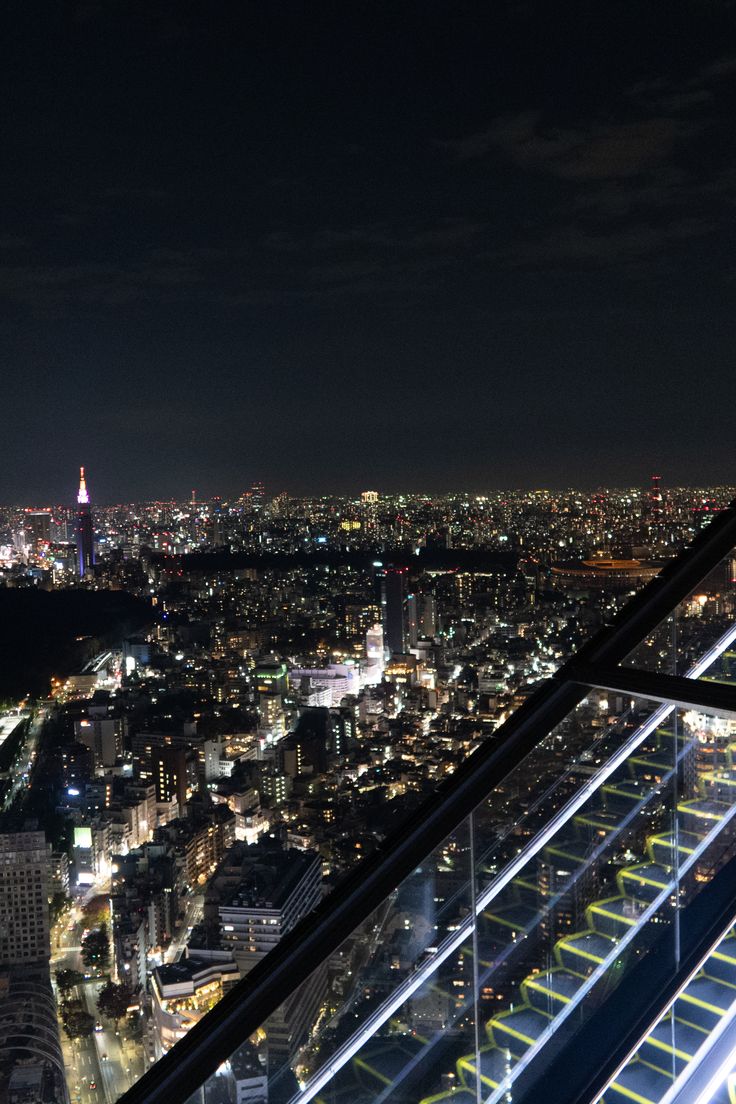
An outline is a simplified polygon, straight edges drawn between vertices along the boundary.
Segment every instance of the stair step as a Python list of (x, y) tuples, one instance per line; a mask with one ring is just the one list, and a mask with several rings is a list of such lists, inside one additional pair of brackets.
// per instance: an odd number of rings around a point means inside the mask
[[(483, 1084), (493, 1089), (497, 1088), (500, 1083), (516, 1062), (516, 1059), (507, 1048), (501, 1048), (491, 1044), (480, 1049), (480, 1077)], [(457, 1073), (461, 1083), (469, 1088), (474, 1088), (476, 1080), (476, 1059), (474, 1054), (470, 1054), (459, 1059), (457, 1063)]]
[(583, 864), (589, 856), (591, 846), (589, 841), (577, 838), (570, 838), (565, 840), (557, 841), (548, 845), (544, 849), (544, 853), (547, 858), (555, 862), (561, 862), (578, 866)]
[(360, 1082), (365, 1085), (391, 1085), (404, 1070), (409, 1063), (422, 1050), (423, 1042), (410, 1035), (397, 1039), (377, 1039), (373, 1045), (368, 1045), (353, 1060), (353, 1066)]
[(713, 978), (702, 975), (691, 981), (675, 1003), (675, 1016), (682, 1021), (707, 1031), (712, 1030), (724, 1014), (736, 1000), (736, 989)]
[(617, 882), (622, 895), (632, 896), (642, 900), (652, 901), (665, 889), (671, 885), (672, 878), (668, 868), (658, 863), (642, 863), (623, 869), (617, 876)]
[(623, 1068), (603, 1097), (604, 1104), (621, 1104), (625, 1101), (637, 1104), (658, 1104), (672, 1084), (672, 1078), (638, 1061), (633, 1061)]
[(701, 781), (701, 788), (706, 798), (721, 803), (731, 804), (736, 798), (736, 769), (730, 767), (715, 770), (704, 775)]
[(708, 798), (681, 801), (678, 805), (678, 810), (681, 815), (683, 827), (688, 830), (706, 834), (712, 830), (718, 822), (722, 820), (732, 807), (728, 804)]
[(660, 780), (672, 770), (674, 766), (673, 760), (675, 756), (669, 756), (660, 751), (656, 751), (633, 756), (627, 759), (627, 767), (632, 777), (636, 779), (646, 780)]
[(668, 1015), (657, 1024), (639, 1049), (639, 1055), (643, 1061), (669, 1075), (672, 1071), (673, 1056), (678, 1074), (690, 1061), (708, 1037), (706, 1032), (689, 1024), (683, 1023), (675, 1019), (673, 1024), (672, 1017)]
[(525, 935), (538, 920), (539, 916), (539, 909), (523, 903), (516, 903), (494, 909), (490, 908), (482, 913), (483, 918), (499, 939), (515, 941), (521, 936)]
[(636, 805), (651, 792), (651, 786), (645, 786), (640, 782), (627, 778), (621, 778), (615, 782), (602, 786), (602, 793), (606, 807), (614, 811), (619, 811), (624, 815), (630, 812), (632, 807)]
[(524, 999), (533, 1007), (547, 1014), (553, 1015), (574, 998), (583, 983), (583, 979), (578, 975), (561, 968), (554, 968), (548, 971), (527, 977), (521, 984), (521, 992)]
[[(656, 863), (668, 866), (672, 865), (675, 851), (674, 833), (670, 832), (664, 832), (651, 837), (647, 840), (647, 851), (652, 861)], [(702, 841), (702, 835), (686, 830), (682, 830), (677, 833), (677, 850), (682, 857), (692, 854)]]
[(592, 929), (604, 935), (615, 938), (620, 938), (631, 927), (635, 925), (646, 908), (646, 903), (629, 896), (619, 895), (595, 902), (586, 908), (586, 919)]
[(496, 1015), (486, 1025), (487, 1034), (496, 1047), (509, 1050), (515, 1057), (520, 1058), (529, 1047), (533, 1045), (549, 1024), (550, 1016), (528, 1006), (522, 1006), (516, 1009)]
[(573, 972), (585, 976), (606, 959), (616, 945), (616, 939), (592, 930), (587, 930), (564, 937), (557, 942), (554, 951), (556, 960), (560, 966)]
[(714, 978), (727, 984), (736, 986), (736, 935), (732, 934), (724, 939), (719, 946), (709, 957), (705, 964), (704, 973), (709, 977)]

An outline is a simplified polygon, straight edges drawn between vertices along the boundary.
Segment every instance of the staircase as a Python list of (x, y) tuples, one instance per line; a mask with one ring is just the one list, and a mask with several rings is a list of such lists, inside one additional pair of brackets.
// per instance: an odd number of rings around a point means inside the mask
[[(682, 865), (717, 824), (729, 822), (723, 833), (724, 846), (734, 838), (729, 814), (736, 799), (735, 744), (723, 751), (724, 766), (704, 771), (694, 782), (697, 796), (678, 800), (676, 829), (647, 833), (638, 855), (626, 853), (627, 862), (616, 872), (611, 891), (591, 902), (584, 910), (585, 927), (556, 939), (548, 968), (533, 969), (518, 985), (518, 999), (485, 1022), (479, 1064), (474, 1053), (460, 1057), (456, 1064), (456, 1087), (424, 1098), (420, 1104), (475, 1104), (478, 1079), (484, 1096), (490, 1096), (577, 997), (596, 969), (602, 971), (619, 957), (621, 941), (642, 923), (642, 916), (657, 897), (670, 889), (674, 903), (674, 868)], [(716, 1024), (736, 1000), (736, 934), (732, 930), (711, 955), (699, 975), (692, 980), (669, 1013), (657, 1025), (606, 1093), (602, 1104), (657, 1104)], [(656, 735), (657, 746), (648, 751), (637, 751), (608, 785), (601, 789), (599, 802), (574, 818), (564, 836), (545, 849), (544, 861), (572, 872), (588, 862), (594, 840), (600, 844), (622, 835), (627, 816), (643, 805), (647, 788), (656, 785), (672, 767), (672, 733), (660, 729)], [(545, 905), (538, 884), (522, 880), (509, 887), (511, 899), (498, 903), (482, 917), (492, 931), (506, 925), (517, 939), (530, 933)], [(697, 862), (680, 885), (681, 899), (696, 876)], [(640, 823), (641, 817), (631, 817), (632, 824)]]

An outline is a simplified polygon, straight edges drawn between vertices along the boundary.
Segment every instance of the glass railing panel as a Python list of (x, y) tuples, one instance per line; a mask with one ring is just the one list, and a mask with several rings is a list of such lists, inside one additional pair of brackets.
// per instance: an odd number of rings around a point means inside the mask
[[(585, 701), (554, 731), (553, 738), (564, 744), (582, 724), (594, 738), (549, 792), (518, 821), (511, 840), (496, 840), (493, 796), (474, 813), (478, 912), (477, 939), (481, 967), (478, 981), (484, 1026), (479, 1068), (468, 1054), (456, 1065), (457, 1078), (480, 1077), (484, 1098), (517, 1100), (516, 1077), (562, 1044), (620, 978), (628, 956), (617, 954), (618, 934), (641, 926), (640, 944), (668, 918), (666, 896), (645, 916), (649, 904), (626, 895), (619, 883), (625, 876), (653, 880), (660, 874), (638, 845), (656, 832), (672, 833), (676, 806), (676, 780), (683, 755), (683, 741), (661, 708), (646, 700), (629, 700), (618, 719), (611, 717), (611, 703), (602, 692), (591, 690)], [(629, 867), (649, 865), (653, 870), (627, 875)]]
[[(269, 1100), (378, 1101), (481, 1100), (520, 1058), (511, 1047), (495, 1045), (493, 1032), (515, 1039), (514, 1012), (529, 1009), (532, 1021), (547, 1022), (534, 1003), (550, 999), (542, 983), (529, 985), (528, 974), (555, 970), (560, 936), (582, 925), (589, 902), (598, 897), (604, 870), (614, 879), (623, 863), (633, 861), (632, 840), (673, 832), (677, 776), (682, 769), (684, 741), (656, 704), (640, 700), (613, 703), (595, 689), (534, 750), (481, 807), (396, 890), (377, 913), (317, 972), (292, 1005), (300, 1008), (300, 1033), (286, 1046), (268, 1023), (254, 1045), (261, 1068), (267, 1071)], [(595, 983), (595, 1000), (611, 981), (606, 971)], [(659, 902), (652, 916), (668, 920), (666, 902)], [(279, 1023), (295, 1013), (285, 1007), (273, 1021)]]
[[(645, 734), (637, 731), (644, 719), (655, 725), (656, 705), (593, 692), (554, 730), (546, 735), (494, 791), (493, 799), (448, 838), (347, 942), (281, 1012), (272, 1022), (257, 1041), (257, 1061), (267, 1068), (270, 1098), (289, 1094), (281, 1087), (295, 1082), (321, 1098), (344, 1065), (363, 1070), (358, 1061), (367, 1044), (361, 1035), (392, 1040), (393, 1070), (397, 1084), (414, 1085), (440, 1065), (439, 1053), (451, 1037), (461, 1057), (468, 1054), (476, 1035), (475, 1006), (481, 998), (475, 978), (484, 960), (474, 947), (482, 928), (473, 921), (481, 911), (476, 896), (517, 859), (522, 848), (545, 832), (555, 833), (554, 818), (615, 755), (624, 756), (632, 735), (645, 754), (650, 748)], [(167, 1032), (163, 1014), (152, 1016), (155, 1053), (164, 1053), (187, 1028), (186, 1009), (183, 1021)], [(418, 1062), (416, 1042), (408, 1044), (408, 1036), (416, 1030), (425, 1039)], [(289, 1026), (299, 1008), (300, 1024), (296, 1035)], [(454, 1085), (453, 1063), (443, 1084)], [(323, 1069), (338, 1064), (324, 1084)], [(412, 1076), (400, 1065), (403, 1053)], [(536, 877), (535, 858), (527, 874)], [(282, 1037), (292, 1032), (288, 1045)]]
[[(472, 949), (473, 881), (472, 843), (469, 818), (441, 844), (326, 961), (322, 962), (295, 994), (265, 1022), (253, 1038), (205, 1086), (205, 1097), (224, 1090), (249, 1100), (243, 1093), (262, 1090), (269, 1103), (316, 1099), (327, 1102), (389, 1099), (411, 1099), (417, 1073), (427, 1066), (427, 1056), (451, 1034), (463, 1039), (461, 1050), (474, 1045), (477, 999)], [(237, 1068), (251, 1070), (253, 1086), (244, 1085)]]
[(684, 675), (736, 622), (736, 550), (728, 554), (656, 628), (624, 659), (624, 665), (662, 673)]

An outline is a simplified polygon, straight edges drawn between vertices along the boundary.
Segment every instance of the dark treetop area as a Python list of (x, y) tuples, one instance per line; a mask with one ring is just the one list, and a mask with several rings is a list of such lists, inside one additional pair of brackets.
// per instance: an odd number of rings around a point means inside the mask
[(3, 110), (0, 249), (0, 339), (3, 379), (3, 501), (66, 501), (70, 471), (83, 461), (94, 474), (95, 502), (239, 493), (255, 478), (297, 494), (323, 491), (567, 486), (583, 470), (593, 485), (635, 482), (642, 472), (667, 468), (673, 483), (724, 483), (731, 461), (734, 240), (736, 8), (732, 0), (531, 3), (527, 0), (211, 4), (161, 0), (34, 0), (4, 5), (0, 20)]
[(150, 606), (144, 601), (124, 592), (71, 590), (50, 592), (27, 588), (0, 588), (0, 698), (15, 701), (29, 694), (33, 697), (47, 697), (50, 687), (50, 679), (78, 671), (97, 651), (142, 628), (151, 621)]

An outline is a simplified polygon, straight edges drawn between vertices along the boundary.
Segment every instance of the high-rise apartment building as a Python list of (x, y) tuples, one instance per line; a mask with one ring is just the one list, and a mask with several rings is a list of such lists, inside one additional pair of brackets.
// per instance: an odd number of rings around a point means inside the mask
[(244, 973), (258, 961), (265, 956), (296, 923), (316, 906), (320, 899), (322, 875), (320, 857), (313, 851), (281, 850), (263, 844), (239, 850), (242, 857), (241, 877), (218, 905), (223, 948), (229, 950)]
[(95, 768), (97, 771), (114, 766), (117, 758), (122, 752), (122, 724), (119, 718), (99, 716), (92, 716), (82, 718), (75, 722), (75, 736), (78, 742), (83, 744), (93, 752)]
[(153, 780), (156, 787), (156, 796), (158, 802), (168, 802), (175, 798), (182, 810), (188, 799), (188, 782), (187, 763), (188, 753), (184, 747), (161, 746), (152, 748), (152, 765)]
[(44, 964), (49, 961), (50, 948), (48, 898), (50, 874), (50, 857), (44, 833), (39, 831), (0, 834), (0, 967)]
[[(21, 831), (0, 833), (0, 1101), (17, 1104), (68, 1104), (69, 1097), (65, 1082), (56, 1008), (49, 975), (50, 942), (48, 902), (52, 857), (43, 831)], [(64, 860), (53, 862), (58, 877), (57, 892), (68, 888), (68, 865)]]

